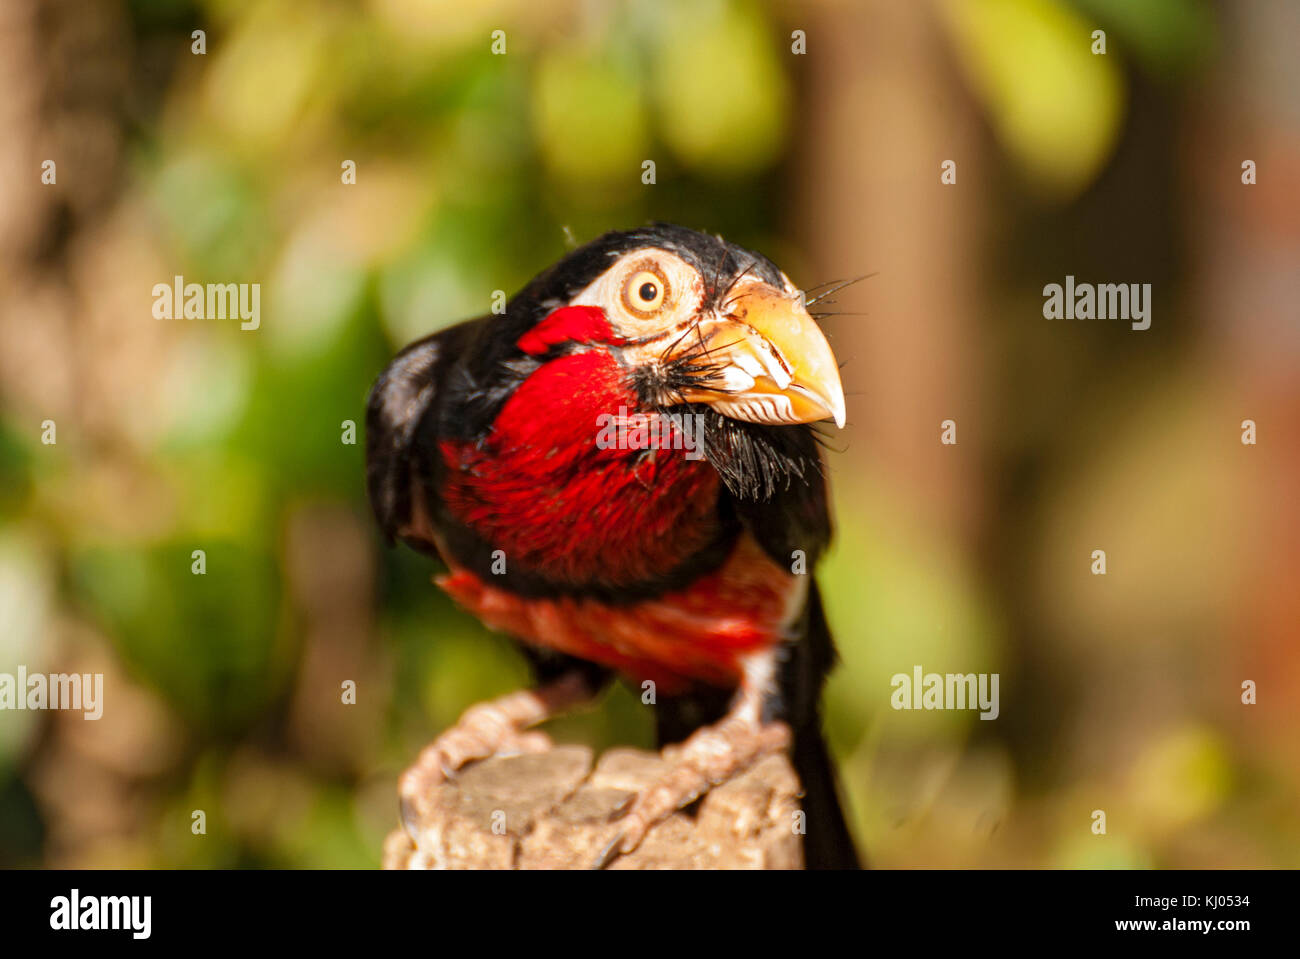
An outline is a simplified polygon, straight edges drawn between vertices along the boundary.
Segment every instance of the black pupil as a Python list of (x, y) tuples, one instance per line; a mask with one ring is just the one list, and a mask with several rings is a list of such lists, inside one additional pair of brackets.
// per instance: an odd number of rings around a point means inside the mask
[(642, 300), (646, 302), (650, 302), (654, 300), (658, 293), (658, 288), (653, 282), (644, 282), (639, 289), (639, 295)]

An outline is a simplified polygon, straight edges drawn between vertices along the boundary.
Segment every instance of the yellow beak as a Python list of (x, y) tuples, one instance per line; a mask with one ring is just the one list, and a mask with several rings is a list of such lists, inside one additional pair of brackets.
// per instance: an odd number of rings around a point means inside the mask
[(799, 299), (769, 285), (755, 282), (727, 301), (727, 313), (701, 318), (698, 337), (684, 337), (678, 354), (691, 353), (697, 362), (706, 362), (712, 371), (709, 378), (682, 392), (686, 401), (706, 403), (722, 414), (738, 420), (775, 425), (789, 425), (831, 419), (841, 428), (845, 422), (845, 402), (838, 366), (826, 338)]

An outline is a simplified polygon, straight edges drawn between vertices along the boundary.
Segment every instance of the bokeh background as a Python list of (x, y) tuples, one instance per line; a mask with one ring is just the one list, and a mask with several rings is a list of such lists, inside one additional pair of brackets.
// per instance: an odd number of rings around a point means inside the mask
[[(801, 286), (873, 273), (839, 295), (826, 324), (849, 394), (849, 424), (831, 457), (839, 539), (821, 574), (844, 662), (828, 688), (828, 725), (861, 844), (878, 866), (1300, 866), (1300, 199), (1300, 6), (1283, 0), (954, 0), (950, 2), (598, 2), (5, 0), (0, 20), (0, 670), (104, 672), (105, 714), (0, 712), (0, 864), (76, 866), (374, 866), (395, 816), (395, 776), (466, 705), (527, 681), (517, 654), (438, 594), (427, 559), (381, 545), (363, 497), (362, 445), (343, 442), (376, 373), (406, 341), (488, 308), (493, 290), (514, 291), (576, 241), (657, 218), (681, 222), (765, 251)], [(890, 676), (919, 664), (931, 672), (998, 671), (1002, 715), (890, 710)], [(1064, 279), (1154, 284), (1152, 325), (1044, 320), (1042, 287)], [(260, 282), (262, 324), (153, 319), (151, 288), (179, 274), (191, 282)], [(554, 724), (561, 740), (649, 745), (651, 716), (621, 688), (593, 712)], [(957, 421), (958, 444), (940, 445), (940, 421)], [(207, 551), (207, 575), (191, 575), (192, 550)], [(1258, 683), (1258, 705), (1241, 704), (1242, 681)], [(1107, 550), (1108, 575), (1090, 573), (1096, 548)], [(1258, 445), (1240, 442), (1246, 418), (1258, 422)], [(1106, 31), (1107, 54), (1091, 54), (1093, 29)], [(1241, 183), (1242, 161), (1256, 161), (1258, 184)], [(491, 31), (505, 30), (506, 55), (491, 54)], [(1107, 812), (1107, 835), (1092, 834), (1094, 809)], [(356, 705), (341, 704), (343, 681), (357, 682)], [(207, 834), (191, 833), (194, 809), (206, 811)], [(940, 183), (943, 161), (956, 162), (956, 185)], [(57, 182), (41, 184), (44, 160), (56, 160)], [(41, 443), (43, 421), (56, 422), (57, 444)]]

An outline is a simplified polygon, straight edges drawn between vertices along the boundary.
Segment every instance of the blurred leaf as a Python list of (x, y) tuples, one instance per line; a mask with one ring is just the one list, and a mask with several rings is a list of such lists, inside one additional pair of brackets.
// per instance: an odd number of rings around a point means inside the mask
[[(273, 557), (267, 552), (246, 544), (190, 541), (145, 549), (90, 549), (72, 559), (73, 591), (117, 639), (122, 656), (139, 678), (149, 683), (196, 727), (213, 734), (240, 730), (257, 716), (285, 681), (284, 662), (277, 645), (279, 574)], [(206, 550), (206, 575), (191, 573), (191, 550)]]
[[(365, 400), (376, 371), (382, 368), (386, 352), (367, 306), (342, 323), (335, 339), (319, 344), (320, 351), (291, 357), (262, 356), (244, 419), (232, 447), (263, 466), (265, 486), (276, 496), (330, 493), (353, 498), (362, 492)], [(343, 420), (352, 420), (356, 427), (354, 444), (343, 444)]]
[(160, 446), (166, 452), (210, 449), (226, 441), (237, 425), (247, 403), (252, 377), (252, 363), (248, 352), (240, 347), (238, 337), (215, 327), (196, 327), (186, 331), (188, 335), (178, 338), (176, 348), (169, 356), (170, 364), (163, 374), (166, 395), (172, 400), (168, 410), (171, 419)]
[[(328, 36), (335, 14), (334, 8), (292, 3), (247, 4), (233, 20), (218, 44), (209, 39), (209, 66), (204, 75), (203, 106), (229, 150), (256, 153), (285, 147), (299, 149), (307, 142), (302, 113), (318, 87), (317, 78), (329, 73)], [(282, 135), (287, 128), (296, 131), (292, 139)]]
[(647, 114), (637, 79), (626, 64), (604, 55), (571, 49), (545, 52), (539, 60), (533, 87), (533, 126), (544, 162), (556, 177), (588, 189), (592, 180), (598, 185), (616, 182), (626, 183), (629, 189), (640, 182), (641, 162), (650, 158)]
[(177, 269), (205, 275), (185, 275), (186, 282), (254, 282), (256, 268), (273, 241), (260, 190), (231, 162), (213, 151), (183, 150), (166, 159), (154, 177), (150, 192), (180, 250), (173, 261)]
[(1188, 725), (1148, 742), (1132, 767), (1131, 780), (1135, 801), (1148, 821), (1149, 830), (1172, 830), (1181, 828), (1210, 813), (1222, 802), (1230, 787), (1231, 769), (1224, 742), (1216, 732), (1200, 726)]
[(0, 419), (0, 518), (10, 518), (20, 511), (30, 496), (32, 489), (35, 444), (26, 440), (8, 420)]
[(1139, 3), (1132, 0), (1071, 0), (1083, 15), (1092, 17), (1112, 36), (1117, 36), (1126, 48), (1130, 49), (1147, 69), (1165, 78), (1175, 78), (1204, 63), (1209, 57), (1216, 43), (1214, 14), (1209, 5), (1199, 0), (1145, 0)]
[(777, 57), (772, 27), (759, 7), (752, 3), (706, 4), (677, 0), (657, 6), (659, 20), (653, 47), (653, 75), (659, 134), (684, 164), (714, 176), (761, 170), (777, 157), (784, 141), (790, 97), (786, 78)]
[(961, 64), (976, 94), (984, 101), (1005, 149), (1044, 194), (1069, 199), (1093, 181), (1114, 150), (1123, 113), (1124, 85), (1116, 51), (1096, 56), (1091, 51), (1093, 26), (1056, 0), (983, 0), (979, 3), (949, 0), (941, 6)]
[[(54, 622), (52, 569), (50, 560), (31, 538), (11, 528), (0, 528), (0, 672), (13, 674), (21, 664), (32, 674), (47, 669), (51, 653), (50, 635)], [(25, 711), (0, 713), (0, 780), (16, 760), (31, 736), (39, 729), (38, 714)]]

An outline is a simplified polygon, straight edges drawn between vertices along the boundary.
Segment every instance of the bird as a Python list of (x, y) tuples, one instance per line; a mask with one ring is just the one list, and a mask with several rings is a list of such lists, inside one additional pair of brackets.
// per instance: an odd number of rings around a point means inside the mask
[(519, 643), (535, 685), (473, 707), (423, 751), (398, 781), (402, 818), (410, 832), (432, 787), (474, 761), (502, 753), (543, 751), (551, 743), (536, 725), (596, 699), (616, 676), (649, 691), (666, 772), (628, 804), (597, 867), (635, 850), (652, 826), (768, 755), (786, 750), (801, 781), (805, 867), (850, 869), (860, 866), (822, 728), (821, 694), (837, 658), (813, 569), (832, 537), (823, 451), (829, 429), (845, 425), (845, 401), (838, 363), (803, 294), (770, 259), (717, 236), (664, 222), (605, 234), (570, 252), (531, 280), (497, 312), (447, 327), (404, 348), (379, 375), (367, 399), (365, 484), (377, 523), (387, 537), (441, 562), (435, 581), (462, 608)]

